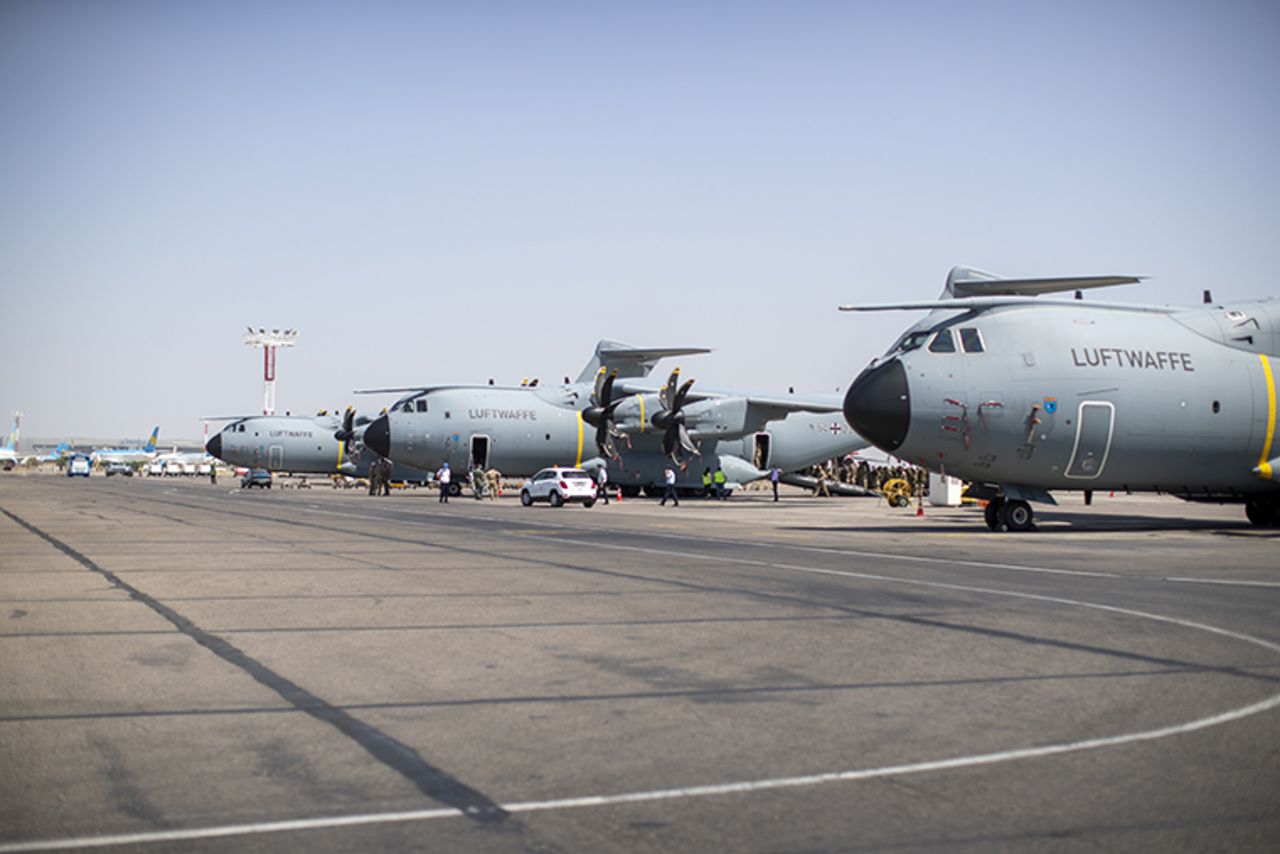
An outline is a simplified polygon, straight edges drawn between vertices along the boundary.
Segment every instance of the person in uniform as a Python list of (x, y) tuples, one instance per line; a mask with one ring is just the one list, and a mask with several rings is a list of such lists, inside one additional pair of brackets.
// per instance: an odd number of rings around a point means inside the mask
[(596, 472), (597, 498), (605, 504), (609, 504), (609, 499), (607, 485), (608, 478), (607, 463), (603, 461)]
[(676, 472), (668, 465), (664, 470), (664, 481), (665, 487), (664, 494), (660, 502), (660, 506), (664, 506), (669, 497), (677, 507), (679, 504), (678, 497), (676, 491)]
[(713, 497), (713, 480), (711, 471), (709, 467), (706, 467), (702, 475), (702, 481), (704, 492), (704, 498), (709, 499)]
[(726, 500), (728, 496), (726, 486), (727, 478), (721, 467), (717, 466), (713, 476), (715, 494), (716, 500)]
[(380, 482), (382, 489), (382, 496), (390, 496), (391, 482), (392, 464), (389, 459), (383, 458), (380, 462)]
[(487, 494), (490, 500), (498, 500), (501, 489), (501, 473), (495, 468), (491, 468), (486, 472), (487, 490)]
[(448, 497), (451, 484), (451, 474), (448, 462), (444, 462), (440, 468), (436, 471), (436, 476), (439, 486), (439, 503), (448, 503)]

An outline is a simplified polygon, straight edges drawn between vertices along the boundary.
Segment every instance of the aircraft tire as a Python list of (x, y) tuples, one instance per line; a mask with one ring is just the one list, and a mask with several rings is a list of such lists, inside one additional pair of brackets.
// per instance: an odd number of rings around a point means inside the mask
[(1247, 519), (1254, 525), (1261, 527), (1274, 527), (1280, 524), (1280, 502), (1270, 497), (1248, 499), (1245, 506)]
[(561, 507), (565, 503), (563, 498), (559, 492), (553, 489), (550, 494), (549, 501), (552, 507)]
[(1022, 532), (1033, 530), (1033, 510), (1028, 502), (1020, 500), (1005, 501), (999, 512), (1000, 531)]
[(526, 507), (531, 506), (533, 502), (531, 494), (526, 490), (522, 490), (520, 497), (521, 504)]
[(459, 497), (462, 493), (462, 487), (461, 483), (455, 482), (451, 482), (448, 487), (448, 491), (449, 497)]
[(998, 531), (1000, 523), (999, 514), (1003, 501), (1000, 499), (994, 499), (989, 501), (984, 509), (984, 519), (988, 528), (993, 531)]

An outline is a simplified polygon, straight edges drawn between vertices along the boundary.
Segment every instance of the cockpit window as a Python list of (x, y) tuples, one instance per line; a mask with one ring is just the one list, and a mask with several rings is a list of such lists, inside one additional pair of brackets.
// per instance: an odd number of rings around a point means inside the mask
[(428, 411), (428, 401), (424, 398), (418, 398), (415, 402), (417, 412), (422, 412), (424, 413)]
[(900, 338), (890, 350), (888, 354), (899, 353), (905, 353), (919, 348), (927, 341), (931, 333), (927, 331), (913, 331), (905, 334)]
[(959, 330), (963, 349), (965, 353), (981, 353), (985, 351), (983, 339), (980, 330), (970, 327), (968, 328), (962, 328)]
[(941, 329), (934, 337), (928, 348), (930, 352), (937, 353), (952, 353), (956, 352), (956, 345), (950, 329)]

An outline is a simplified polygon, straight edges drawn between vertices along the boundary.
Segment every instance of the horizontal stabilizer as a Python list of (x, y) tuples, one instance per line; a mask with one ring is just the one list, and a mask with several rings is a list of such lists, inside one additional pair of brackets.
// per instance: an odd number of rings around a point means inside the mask
[(1044, 294), (1137, 283), (1141, 281), (1142, 277), (1114, 275), (1079, 277), (1019, 278), (1005, 278), (969, 267), (955, 267), (949, 273), (942, 298), (953, 298), (1018, 295), (1023, 296), (1035, 296)]
[(1164, 314), (1180, 311), (1179, 307), (1141, 304), (1085, 302), (1063, 299), (1039, 299), (1029, 296), (995, 296), (854, 305), (844, 305), (837, 307), (842, 311), (932, 310), (979, 311), (1002, 307), (1033, 307), (1054, 306), (1110, 310), (1122, 312), (1138, 312)]
[(595, 353), (577, 379), (577, 383), (592, 383), (601, 367), (607, 367), (611, 373), (616, 369), (618, 378), (647, 377), (657, 362), (664, 358), (675, 356), (704, 354), (712, 351), (710, 349), (686, 347), (674, 348), (639, 348), (617, 341), (605, 339), (600, 341), (597, 345)]

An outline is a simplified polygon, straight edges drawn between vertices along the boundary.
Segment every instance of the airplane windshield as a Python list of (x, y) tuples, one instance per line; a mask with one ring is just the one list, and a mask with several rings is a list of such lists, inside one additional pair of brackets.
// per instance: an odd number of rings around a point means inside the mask
[(912, 331), (903, 335), (893, 347), (889, 350), (889, 354), (901, 352), (904, 353), (920, 348), (929, 338), (931, 334), (929, 331)]

